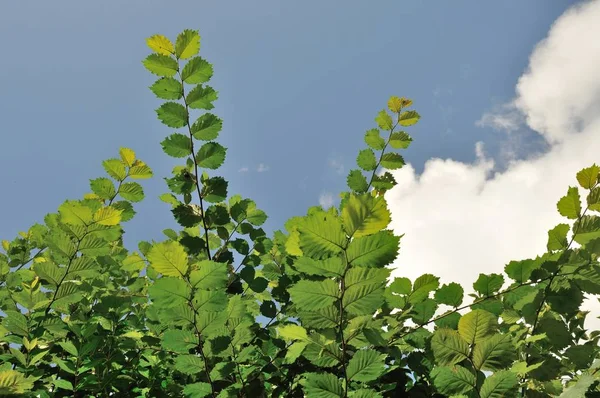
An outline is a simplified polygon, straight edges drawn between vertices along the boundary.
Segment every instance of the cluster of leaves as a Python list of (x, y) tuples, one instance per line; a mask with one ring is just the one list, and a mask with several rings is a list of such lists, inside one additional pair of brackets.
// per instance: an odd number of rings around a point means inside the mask
[[(598, 332), (584, 329), (587, 313), (580, 309), (585, 295), (600, 295), (600, 217), (591, 213), (600, 212), (600, 167), (593, 165), (577, 173), (578, 187), (571, 187), (558, 204), (558, 211), (574, 224), (560, 224), (548, 232), (548, 251), (539, 257), (507, 263), (504, 274), (480, 274), (467, 301), (463, 287), (455, 283), (440, 285), (439, 278), (427, 273), (416, 279), (392, 278), (388, 267), (397, 257), (401, 238), (388, 229), (391, 218), (384, 194), (397, 183), (390, 171), (405, 165), (397, 150), (407, 149), (413, 138), (400, 128), (410, 127), (420, 120), (409, 99), (393, 97), (375, 119), (377, 127), (366, 132), (355, 170), (350, 171), (339, 208), (311, 207), (305, 216), (292, 218), (269, 238), (261, 227), (268, 216), (251, 200), (227, 193), (227, 180), (212, 173), (224, 163), (227, 149), (217, 142), (223, 121), (210, 112), (218, 93), (207, 84), (213, 75), (212, 65), (198, 55), (201, 41), (197, 31), (185, 30), (173, 42), (159, 34), (146, 40), (153, 52), (142, 64), (159, 79), (149, 89), (164, 102), (156, 110), (160, 122), (177, 130), (160, 143), (168, 156), (186, 159), (166, 180), (170, 192), (162, 194), (181, 230), (166, 229), (163, 242), (141, 242), (133, 253), (122, 245), (122, 224), (134, 217), (133, 203), (143, 199), (143, 186), (132, 180), (152, 177), (152, 170), (129, 149), (121, 148), (119, 157), (102, 163), (108, 175), (91, 181), (92, 192), (79, 201), (65, 201), (58, 210), (10, 242), (4, 240), (0, 263), (0, 394), (37, 397), (172, 396), (201, 397), (416, 397), (433, 396), (492, 397), (582, 397), (599, 393)], [(584, 209), (580, 189), (587, 191)], [(202, 115), (192, 117), (193, 110), (203, 110)]]

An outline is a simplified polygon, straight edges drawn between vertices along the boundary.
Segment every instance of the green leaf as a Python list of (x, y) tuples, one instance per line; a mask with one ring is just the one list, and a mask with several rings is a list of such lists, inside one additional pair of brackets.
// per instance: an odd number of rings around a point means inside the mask
[(315, 259), (321, 259), (329, 257), (340, 252), (346, 241), (346, 237), (342, 229), (341, 223), (338, 218), (330, 214), (323, 212), (304, 217), (298, 221), (297, 229), (300, 234), (300, 246), (304, 254)]
[(464, 290), (461, 285), (453, 282), (443, 286), (436, 291), (434, 297), (437, 302), (441, 304), (445, 304), (454, 307), (458, 307), (462, 303), (464, 294)]
[(577, 180), (582, 188), (586, 189), (590, 189), (598, 183), (599, 179), (600, 171), (600, 167), (595, 164), (587, 168), (585, 168), (578, 172), (576, 176)]
[(177, 61), (172, 58), (171, 57), (159, 54), (151, 54), (143, 61), (143, 65), (152, 73), (159, 76), (170, 77), (174, 76), (178, 70), (178, 66)]
[(201, 289), (209, 289), (207, 290), (225, 288), (228, 277), (226, 264), (207, 260), (202, 260), (197, 265), (197, 269), (191, 272), (190, 277), (190, 282), (193, 287)]
[(558, 210), (561, 215), (570, 219), (576, 219), (580, 216), (581, 210), (581, 205), (579, 193), (577, 187), (569, 187), (567, 195), (563, 197), (558, 201), (557, 206)]
[(226, 155), (226, 148), (215, 142), (208, 142), (203, 145), (198, 152), (197, 157), (198, 165), (201, 167), (211, 169), (216, 169), (220, 167), (223, 163), (225, 159)]
[(185, 107), (179, 103), (171, 102), (166, 102), (159, 107), (156, 111), (158, 118), (161, 122), (169, 127), (176, 128), (180, 128), (186, 125), (188, 120), (188, 113)]
[(188, 136), (178, 133), (174, 133), (163, 140), (161, 143), (163, 150), (166, 154), (173, 157), (180, 158), (188, 156), (191, 154), (191, 150), (192, 144), (190, 139)]
[(64, 341), (62, 342), (58, 342), (57, 344), (61, 346), (65, 351), (73, 356), (78, 357), (79, 355), (78, 351), (74, 344), (70, 341)]
[(184, 281), (178, 278), (170, 277), (163, 277), (154, 281), (154, 283), (149, 286), (148, 291), (150, 298), (154, 301), (156, 305), (162, 308), (172, 308), (188, 301), (191, 294), (191, 289)]
[(207, 82), (212, 77), (213, 73), (213, 69), (212, 65), (205, 60), (200, 57), (194, 57), (186, 64), (182, 71), (182, 78), (185, 83), (190, 84), (198, 84)]
[(389, 170), (395, 170), (400, 168), (404, 166), (405, 163), (403, 158), (401, 155), (394, 153), (385, 153), (382, 157), (381, 162), (381, 166)]
[(365, 135), (364, 139), (368, 146), (375, 150), (383, 150), (385, 146), (385, 141), (380, 135), (380, 134), (379, 130), (374, 128), (367, 131)]
[(199, 382), (197, 383), (189, 384), (184, 387), (183, 392), (186, 397), (193, 398), (202, 398), (208, 396), (212, 394), (212, 389), (210, 384), (203, 382)]
[(162, 77), (155, 82), (150, 88), (150, 89), (158, 98), (170, 100), (177, 100), (181, 98), (183, 94), (183, 89), (181, 83), (177, 80), (171, 77)]
[(133, 182), (122, 183), (118, 192), (120, 196), (129, 201), (134, 202), (138, 202), (144, 199), (144, 195), (143, 188), (139, 183)]
[(72, 383), (67, 380), (63, 379), (58, 379), (51, 382), (58, 388), (64, 389), (66, 390), (73, 391), (74, 389)]
[(114, 226), (119, 224), (121, 220), (121, 211), (111, 206), (107, 206), (99, 209), (93, 214), (93, 219), (97, 224), (105, 226)]
[(210, 140), (216, 139), (218, 135), (222, 128), (222, 120), (213, 114), (209, 113), (205, 113), (205, 114), (199, 117), (196, 121), (191, 127), (192, 134), (196, 139), (201, 140), (209, 141)]
[(322, 281), (311, 281), (301, 280), (288, 290), (294, 303), (299, 310), (310, 311), (316, 310), (330, 306), (339, 298), (339, 289), (337, 284), (333, 280), (327, 279)]
[(158, 272), (166, 276), (180, 277), (186, 274), (189, 269), (187, 255), (183, 247), (177, 242), (169, 240), (161, 243), (154, 244), (146, 256), (152, 267)]
[(352, 380), (364, 382), (375, 380), (383, 374), (385, 370), (385, 361), (386, 355), (380, 353), (371, 349), (357, 351), (348, 363), (346, 372), (348, 380)]
[(368, 171), (376, 170), (377, 165), (377, 160), (374, 153), (371, 149), (364, 149), (359, 152), (357, 159), (358, 166), (363, 170)]
[(458, 325), (458, 331), (461, 337), (470, 344), (480, 343), (481, 342), (492, 335), (496, 331), (497, 325), (497, 318), (492, 314), (486, 311), (477, 309), (470, 312), (462, 316)]
[(329, 277), (336, 276), (341, 276), (344, 274), (345, 268), (340, 257), (333, 257), (321, 260), (315, 260), (309, 257), (301, 256), (295, 260), (293, 266), (299, 271), (311, 275), (325, 276)]
[(512, 364), (516, 356), (516, 348), (512, 341), (511, 335), (507, 334), (496, 334), (476, 345), (473, 354), (473, 362), (477, 370), (498, 371), (506, 368)]
[(398, 254), (400, 237), (396, 236), (390, 231), (379, 231), (374, 234), (353, 239), (350, 243), (346, 252), (348, 262), (355, 266), (380, 267), (387, 265), (393, 262)]
[(406, 133), (402, 131), (398, 132), (396, 132), (392, 133), (390, 137), (389, 144), (392, 148), (399, 149), (405, 149), (409, 147), (412, 141), (412, 138)]
[(204, 363), (201, 357), (194, 355), (178, 355), (175, 360), (175, 369), (182, 373), (189, 375), (199, 374), (203, 372), (205, 368)]
[(482, 398), (502, 398), (510, 396), (514, 396), (515, 388), (517, 387), (518, 381), (515, 374), (509, 371), (504, 370), (498, 372), (487, 378), (485, 380), (481, 388), (479, 396)]
[(387, 227), (391, 220), (391, 216), (384, 197), (374, 197), (369, 194), (363, 194), (359, 195), (351, 194), (345, 203), (341, 213), (344, 228), (349, 236), (357, 238), (373, 234)]
[(365, 177), (360, 170), (351, 170), (347, 178), (347, 184), (350, 189), (359, 193), (367, 192), (368, 187), (368, 183)]
[(197, 31), (188, 29), (186, 29), (178, 35), (176, 40), (175, 47), (175, 54), (178, 59), (187, 59), (195, 55), (199, 52), (200, 46), (200, 37)]
[(473, 288), (484, 297), (487, 297), (492, 295), (499, 291), (504, 283), (504, 277), (499, 274), (491, 274), (487, 275), (483, 274), (479, 274), (477, 281), (473, 284)]
[(410, 126), (415, 124), (419, 121), (420, 117), (420, 115), (415, 111), (406, 111), (402, 113), (401, 113), (399, 117), (399, 124), (403, 126)]
[(548, 239), (547, 248), (549, 251), (566, 249), (568, 245), (567, 236), (568, 232), (570, 228), (568, 224), (559, 224), (552, 229), (548, 231)]
[(307, 331), (301, 326), (293, 324), (288, 324), (277, 328), (278, 333), (280, 337), (289, 341), (293, 340), (310, 341), (308, 337)]
[(463, 339), (462, 339), (457, 331), (448, 329), (438, 329), (433, 335), (431, 342), (431, 348), (437, 363), (444, 366), (457, 364), (465, 359), (469, 358), (470, 348), (468, 343)]
[(108, 200), (112, 199), (116, 194), (115, 186), (111, 180), (107, 178), (98, 178), (90, 181), (90, 186), (93, 192), (101, 198)]
[(375, 119), (375, 121), (381, 129), (390, 131), (393, 127), (393, 123), (392, 119), (388, 113), (384, 110), (381, 110)]
[(322, 372), (320, 373), (304, 373), (304, 379), (302, 382), (304, 386), (304, 390), (307, 397), (316, 398), (336, 398), (343, 397), (344, 393), (339, 379), (331, 373)]
[(346, 274), (345, 281), (346, 290), (345, 290), (342, 302), (344, 309), (349, 313), (355, 315), (371, 315), (384, 304), (384, 289), (389, 273), (389, 269), (363, 268), (355, 267), (349, 270)]
[(570, 385), (563, 392), (558, 398), (578, 398), (587, 396), (586, 394), (591, 386), (596, 382), (596, 378), (593, 375), (587, 374), (580, 375), (575, 383)]
[(575, 242), (584, 245), (593, 240), (600, 237), (600, 217), (596, 216), (588, 215), (583, 216), (573, 224), (574, 238)]
[(189, 108), (196, 109), (204, 109), (209, 110), (214, 108), (212, 102), (218, 99), (218, 93), (211, 87), (207, 86), (197, 85), (186, 97), (186, 102)]
[(0, 394), (4, 395), (15, 394), (23, 394), (29, 391), (33, 388), (35, 379), (28, 377), (21, 373), (17, 371), (10, 369), (6, 369), (4, 370), (0, 370)]
[(448, 396), (464, 394), (472, 390), (476, 387), (476, 376), (467, 369), (461, 366), (456, 365), (452, 367), (446, 367), (446, 366), (434, 368), (431, 374), (435, 386), (439, 392)]
[(430, 292), (436, 290), (439, 285), (439, 278), (431, 274), (423, 274), (422, 276), (418, 277), (415, 281), (413, 285), (413, 290), (409, 298), (409, 302), (413, 304), (422, 301), (428, 297)]
[(84, 205), (77, 201), (65, 201), (58, 209), (62, 222), (68, 224), (78, 226), (83, 226), (87, 225), (91, 223), (93, 219), (93, 214), (92, 209)]
[(107, 159), (102, 162), (104, 168), (107, 173), (116, 180), (121, 181), (125, 179), (127, 175), (126, 171), (125, 166), (121, 160), (117, 159)]
[(600, 212), (600, 187), (595, 187), (597, 188), (592, 189), (589, 194), (588, 194), (586, 199), (588, 206), (589, 210)]
[(217, 203), (221, 202), (225, 200), (227, 196), (227, 191), (228, 183), (224, 178), (220, 177), (213, 177), (203, 181), (202, 197), (207, 201), (211, 203)]
[(539, 260), (527, 259), (526, 260), (516, 261), (510, 261), (505, 267), (505, 271), (507, 275), (518, 283), (522, 283), (527, 281), (535, 269), (540, 268), (541, 264)]
[(393, 282), (391, 283), (389, 287), (390, 291), (397, 294), (408, 295), (411, 293), (412, 289), (412, 285), (411, 280), (405, 277), (401, 277), (399, 278), (395, 278)]

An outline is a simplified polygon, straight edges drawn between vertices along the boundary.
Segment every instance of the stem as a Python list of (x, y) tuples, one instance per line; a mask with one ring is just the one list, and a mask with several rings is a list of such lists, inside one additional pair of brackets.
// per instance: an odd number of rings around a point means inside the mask
[(383, 148), (382, 148), (380, 156), (376, 166), (374, 170), (373, 171), (366, 190), (368, 192), (372, 184), (374, 178), (383, 158), (383, 156), (388, 145), (394, 130), (397, 126), (399, 123), (399, 119), (394, 125), (390, 131), (388, 138), (388, 139), (385, 143)]

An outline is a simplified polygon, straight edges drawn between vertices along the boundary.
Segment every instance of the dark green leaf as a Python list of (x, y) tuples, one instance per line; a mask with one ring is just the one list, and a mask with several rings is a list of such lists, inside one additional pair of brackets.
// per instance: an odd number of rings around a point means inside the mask
[(163, 140), (161, 143), (163, 150), (167, 155), (178, 158), (189, 156), (191, 153), (192, 142), (188, 136), (178, 133), (174, 133)]
[(169, 127), (176, 128), (180, 128), (186, 125), (188, 120), (188, 113), (185, 107), (179, 103), (171, 102), (166, 102), (159, 107), (156, 111), (158, 117), (161, 122)]

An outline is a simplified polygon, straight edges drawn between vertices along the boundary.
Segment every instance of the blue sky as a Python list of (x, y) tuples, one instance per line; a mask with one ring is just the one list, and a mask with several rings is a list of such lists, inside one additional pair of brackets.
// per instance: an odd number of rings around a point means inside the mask
[[(488, 126), (476, 127), (483, 114), (515, 97), (515, 84), (526, 69), (534, 46), (547, 35), (552, 23), (574, 2), (541, 0), (489, 2), (312, 1), (294, 2), (274, 1), (111, 1), (95, 2), (4, 2), (0, 9), (0, 35), (5, 38), (0, 73), (0, 111), (3, 133), (0, 148), (0, 169), (4, 175), (0, 205), (0, 237), (10, 240), (68, 199), (79, 198), (89, 190), (89, 179), (104, 176), (100, 161), (117, 155), (119, 146), (130, 147), (153, 168), (156, 177), (143, 183), (148, 198), (136, 208), (138, 216), (126, 226), (126, 244), (133, 247), (139, 240), (163, 240), (161, 229), (174, 226), (168, 206), (157, 199), (167, 188), (163, 180), (177, 162), (163, 154), (159, 142), (173, 131), (157, 122), (154, 110), (160, 103), (147, 88), (154, 80), (140, 62), (150, 52), (143, 40), (156, 32), (172, 37), (185, 28), (198, 29), (202, 37), (201, 55), (215, 66), (212, 86), (221, 93), (214, 112), (225, 120), (220, 142), (229, 148), (226, 164), (219, 172), (230, 181), (230, 193), (252, 198), (270, 215), (267, 230), (279, 229), (289, 217), (304, 214), (307, 207), (318, 203), (320, 195), (344, 190), (347, 171), (353, 168), (357, 151), (364, 146), (363, 135), (391, 94), (412, 98), (423, 119), (413, 130), (415, 141), (405, 155), (418, 175), (429, 158), (448, 158), (467, 163), (476, 161), (474, 143), (483, 141), (490, 156), (499, 155), (507, 137)], [(540, 139), (525, 125), (521, 130), (524, 148), (535, 148)], [(257, 172), (260, 163), (268, 167), (267, 171)], [(516, 157), (527, 158), (527, 152), (521, 151)]]

